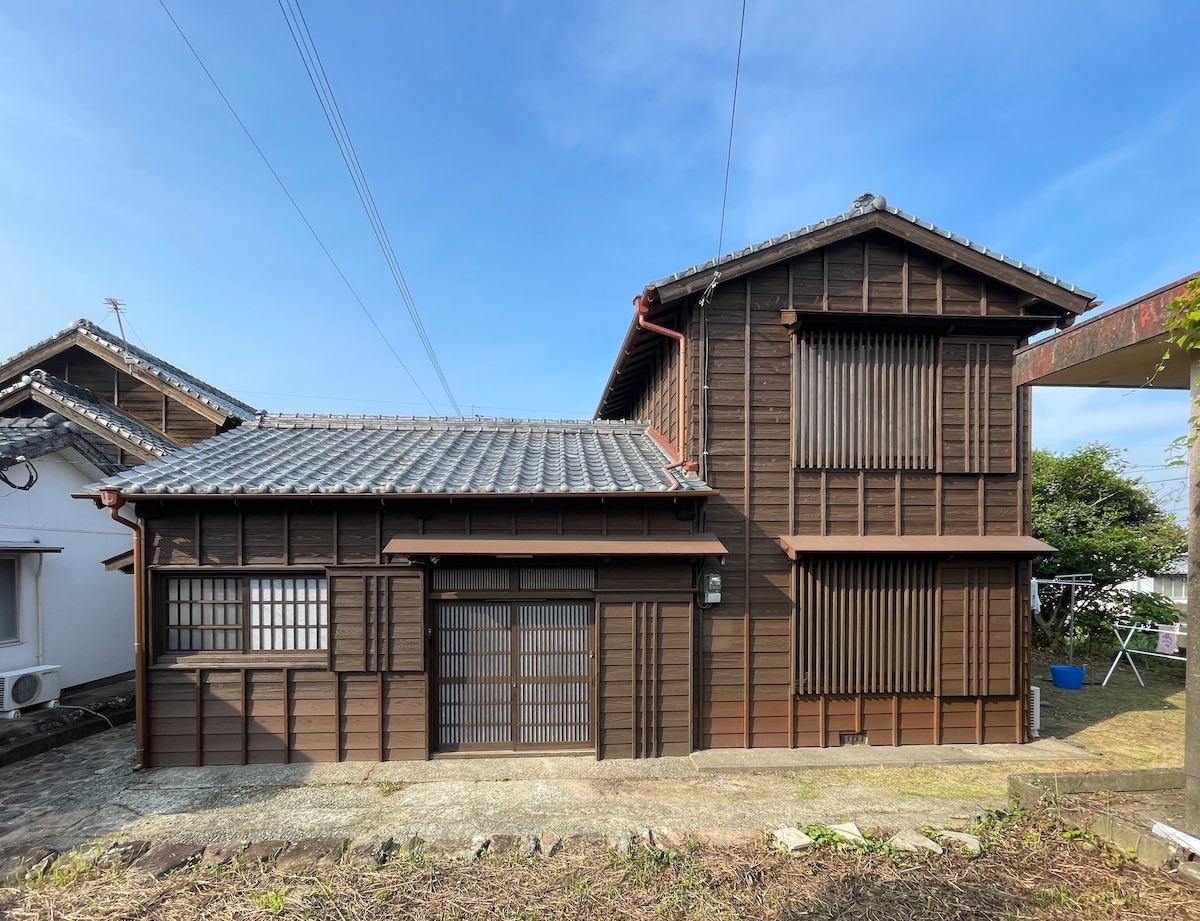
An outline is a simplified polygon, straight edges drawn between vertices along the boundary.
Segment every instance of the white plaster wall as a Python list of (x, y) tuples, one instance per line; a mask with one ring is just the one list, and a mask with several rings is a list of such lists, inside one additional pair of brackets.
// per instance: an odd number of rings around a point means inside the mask
[[(16, 491), (0, 483), (0, 541), (37, 541), (48, 546), (64, 547), (62, 554), (18, 554), (20, 643), (0, 645), (0, 672), (42, 664), (61, 666), (64, 688), (133, 669), (133, 577), (104, 569), (100, 561), (132, 547), (132, 531), (112, 521), (106, 510), (97, 510), (92, 502), (69, 497), (103, 476), (76, 452), (70, 449), (33, 460), (39, 479), (30, 491)], [(37, 651), (37, 585), (39, 581), (43, 624), (43, 654), (39, 663)], [(23, 481), (24, 469), (14, 468), (8, 475), (18, 483)], [(40, 578), (36, 574), (39, 556), (42, 560)]]

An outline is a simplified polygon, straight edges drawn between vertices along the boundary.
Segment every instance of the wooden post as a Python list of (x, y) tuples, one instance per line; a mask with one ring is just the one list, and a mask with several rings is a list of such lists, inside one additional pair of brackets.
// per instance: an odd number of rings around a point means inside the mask
[[(1189, 663), (1186, 672), (1185, 735), (1186, 830), (1193, 835), (1200, 835), (1200, 647), (1189, 641)], [(1200, 634), (1200, 616), (1192, 613), (1200, 610), (1200, 473), (1200, 428), (1194, 422), (1189, 425), (1192, 442), (1189, 449), (1188, 532), (1188, 565), (1187, 588), (1189, 603), (1189, 630)], [(1191, 356), (1189, 417), (1195, 420), (1200, 399), (1200, 353), (1193, 352)]]

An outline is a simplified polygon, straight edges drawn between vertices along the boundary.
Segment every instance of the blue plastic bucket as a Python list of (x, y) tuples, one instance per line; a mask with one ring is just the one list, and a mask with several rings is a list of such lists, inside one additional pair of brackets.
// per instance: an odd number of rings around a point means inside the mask
[(1084, 678), (1085, 666), (1050, 665), (1051, 681), (1055, 687), (1074, 690), (1080, 689)]

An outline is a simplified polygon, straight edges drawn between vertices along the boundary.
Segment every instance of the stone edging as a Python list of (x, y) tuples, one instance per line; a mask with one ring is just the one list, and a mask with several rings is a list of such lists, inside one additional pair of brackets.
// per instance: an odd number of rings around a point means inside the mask
[[(1183, 770), (1170, 769), (1082, 772), (1076, 773), (1030, 773), (1009, 775), (1008, 794), (1026, 809), (1044, 808), (1134, 856), (1141, 864), (1170, 870), (1187, 865), (1182, 850), (1164, 839), (1154, 836), (1146, 829), (1119, 817), (1094, 811), (1061, 799), (1079, 794), (1109, 792), (1153, 792), (1182, 789), (1185, 782)], [(1190, 877), (1191, 873), (1180, 873), (1181, 878)]]

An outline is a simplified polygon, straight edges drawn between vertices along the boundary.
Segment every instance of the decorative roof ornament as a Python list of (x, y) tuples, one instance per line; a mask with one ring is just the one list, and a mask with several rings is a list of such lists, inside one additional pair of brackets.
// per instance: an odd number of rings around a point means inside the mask
[(885, 210), (887, 207), (887, 199), (881, 195), (877, 195), (868, 191), (855, 198), (849, 211), (849, 215), (857, 215), (866, 213), (877, 210)]

